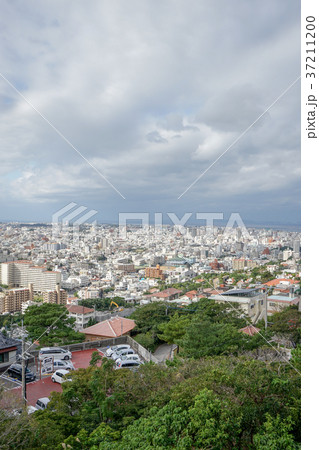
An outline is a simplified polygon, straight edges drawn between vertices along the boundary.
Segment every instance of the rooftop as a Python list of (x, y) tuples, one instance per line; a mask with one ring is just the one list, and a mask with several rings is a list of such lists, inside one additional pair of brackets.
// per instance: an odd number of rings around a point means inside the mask
[(100, 336), (112, 338), (114, 337), (118, 337), (125, 334), (134, 329), (136, 325), (134, 320), (123, 318), (118, 316), (111, 319), (104, 321), (80, 331), (85, 334)]

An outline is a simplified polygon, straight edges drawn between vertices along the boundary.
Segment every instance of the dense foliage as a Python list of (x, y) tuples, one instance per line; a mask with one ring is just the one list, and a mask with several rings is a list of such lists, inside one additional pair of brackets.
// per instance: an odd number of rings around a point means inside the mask
[[(225, 449), (241, 448), (260, 449), (299, 449), (300, 433), (300, 375), (291, 365), (270, 364), (241, 357), (219, 357), (184, 360), (178, 359), (167, 367), (145, 363), (138, 372), (123, 370), (114, 371), (110, 362), (104, 358), (100, 367), (98, 362), (99, 358), (96, 354), (90, 368), (74, 371), (72, 381), (64, 383), (62, 393), (54, 393), (48, 409), (28, 417), (3, 418), (0, 427), (0, 447), (5, 449), (22, 448), (121, 449), (177, 448), (182, 449), (202, 448)], [(17, 437), (5, 443), (1, 436), (7, 436), (7, 427), (18, 430)], [(297, 354), (293, 365), (299, 364), (300, 359)], [(25, 426), (20, 429), (17, 424), (21, 420)]]
[(75, 319), (70, 317), (65, 306), (54, 304), (46, 303), (39, 306), (33, 305), (28, 308), (24, 316), (24, 325), (25, 325), (31, 340), (37, 340), (42, 345), (49, 345), (56, 344), (60, 345), (81, 342), (85, 339), (84, 334), (74, 331), (73, 326)]
[[(206, 299), (202, 299), (189, 307), (177, 308), (160, 302), (138, 307), (131, 317), (136, 321), (136, 338), (148, 348), (156, 342), (178, 343), (180, 347), (180, 355), (166, 365), (144, 364), (135, 372), (127, 370), (114, 370), (112, 361), (102, 358), (98, 352), (93, 353), (90, 367), (72, 372), (72, 380), (62, 384), (63, 393), (52, 392), (48, 409), (31, 414), (9, 415), (2, 411), (0, 419), (0, 448), (11, 450), (15, 448), (34, 449), (103, 449), (107, 450), (162, 449), (254, 449), (259, 450), (300, 449), (300, 346), (293, 350), (291, 362), (258, 361), (252, 357), (253, 351), (269, 347), (265, 341), (278, 335), (290, 338), (300, 336), (300, 312), (293, 306), (272, 316), (268, 332), (249, 337), (238, 330), (247, 325), (247, 319), (243, 318), (240, 309)], [(61, 330), (56, 329), (56, 338)], [(29, 326), (36, 326), (36, 321)]]

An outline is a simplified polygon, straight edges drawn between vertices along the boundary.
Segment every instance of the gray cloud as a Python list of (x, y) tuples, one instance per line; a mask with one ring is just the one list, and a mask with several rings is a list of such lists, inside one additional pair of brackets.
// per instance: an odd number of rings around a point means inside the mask
[[(104, 217), (116, 215), (118, 209), (163, 207), (193, 209), (202, 203), (207, 205), (228, 204), (254, 212), (267, 193), (275, 204), (288, 195), (298, 210), (298, 196), (291, 197), (288, 192), (299, 191), (300, 141), (299, 119), (300, 97), (297, 85), (189, 191), (183, 200), (175, 204), (178, 195), (229, 146), (238, 135), (267, 108), (299, 74), (299, 53), (300, 45), (299, 4), (297, 0), (243, 1), (220, 2), (205, 0), (195, 3), (189, 0), (163, 1), (155, 4), (145, 1), (117, 2), (94, 1), (94, 7), (84, 1), (46, 3), (35, 1), (3, 2), (0, 24), (2, 71), (22, 92), (127, 198), (126, 207), (118, 195), (0, 78), (0, 106), (1, 158), (0, 172), (2, 176), (0, 204), (3, 218), (13, 217), (11, 202), (19, 206), (21, 216), (30, 214), (47, 217), (54, 206), (71, 200), (92, 203), (91, 207), (103, 209)], [(275, 207), (267, 206), (271, 216)]]

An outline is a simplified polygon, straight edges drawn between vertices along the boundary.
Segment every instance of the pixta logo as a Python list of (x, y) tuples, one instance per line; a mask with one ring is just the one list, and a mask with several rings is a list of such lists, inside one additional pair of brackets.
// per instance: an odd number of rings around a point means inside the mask
[(93, 226), (97, 224), (97, 221), (89, 222), (92, 217), (96, 215), (99, 211), (93, 210), (86, 211), (88, 208), (84, 206), (78, 206), (77, 203), (72, 202), (55, 212), (52, 216), (52, 241), (64, 240), (62, 241), (70, 245), (71, 241), (73, 246), (78, 246), (80, 241), (80, 225), (89, 224)]

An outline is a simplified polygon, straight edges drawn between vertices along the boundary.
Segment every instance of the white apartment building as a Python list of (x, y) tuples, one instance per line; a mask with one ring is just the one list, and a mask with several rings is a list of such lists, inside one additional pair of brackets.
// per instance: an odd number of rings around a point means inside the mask
[(56, 285), (61, 283), (61, 273), (56, 271), (48, 271), (44, 266), (34, 266), (31, 261), (21, 260), (23, 261), (16, 261), (1, 263), (1, 283), (9, 286), (10, 287), (27, 287), (31, 283), (35, 292), (43, 292), (46, 290), (51, 290), (55, 289)]
[(69, 312), (69, 315), (73, 318), (75, 318), (75, 325), (77, 329), (83, 329), (87, 324), (91, 318), (94, 319), (95, 317), (95, 311), (94, 309), (76, 305), (68, 305), (67, 308)]
[(99, 298), (99, 289), (89, 288), (84, 288), (80, 290), (79, 289), (78, 294), (79, 298), (84, 299), (88, 299)]

